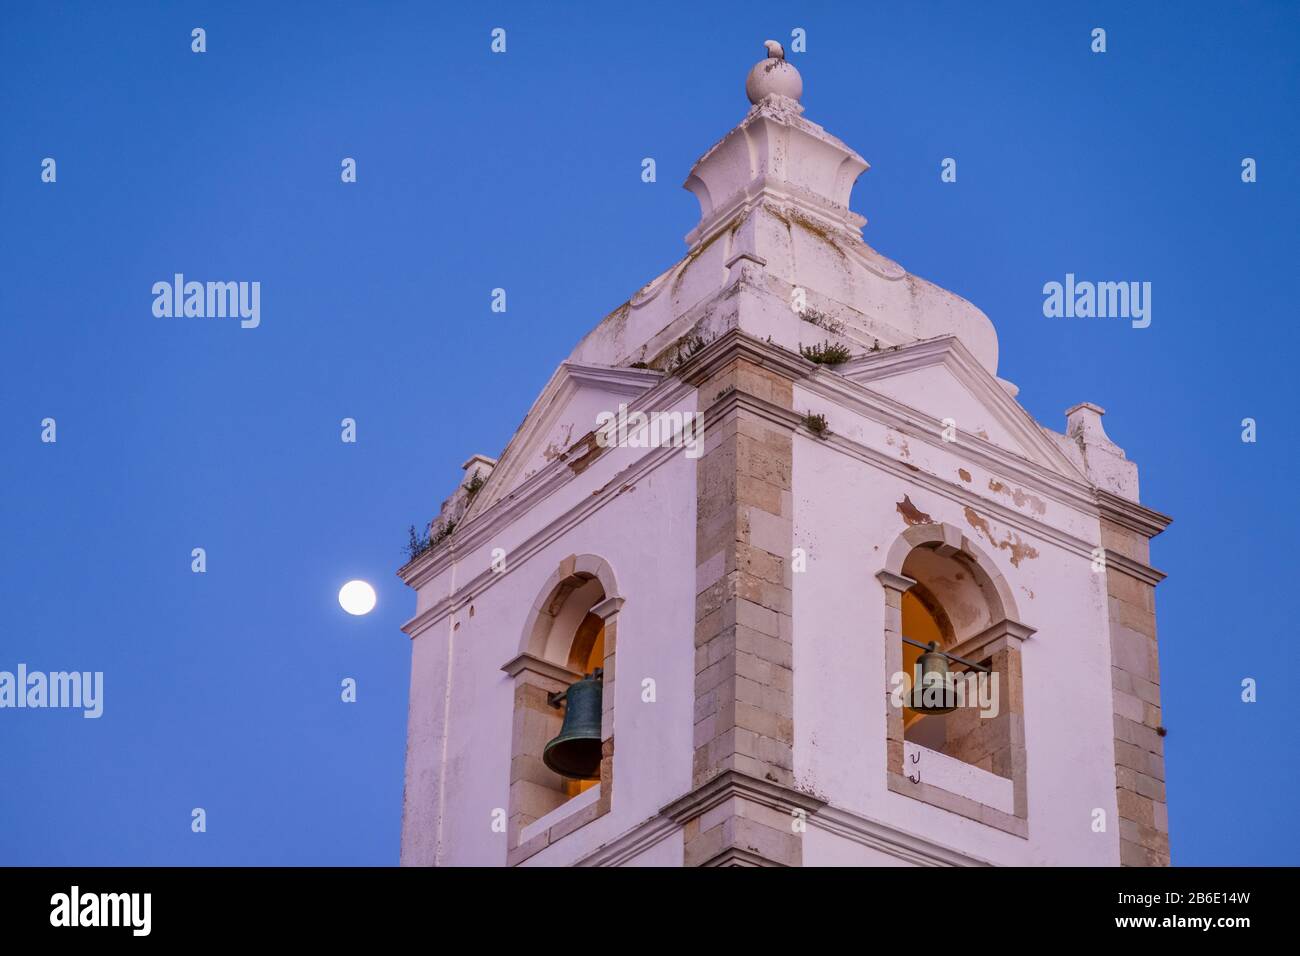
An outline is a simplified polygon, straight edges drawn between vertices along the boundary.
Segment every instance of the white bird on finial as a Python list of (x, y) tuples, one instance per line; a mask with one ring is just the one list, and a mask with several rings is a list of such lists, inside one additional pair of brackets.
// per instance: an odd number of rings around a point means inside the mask
[(797, 70), (790, 61), (786, 60), (783, 46), (775, 40), (765, 40), (767, 58), (754, 65), (746, 79), (746, 93), (751, 104), (757, 105), (767, 97), (773, 95), (798, 102), (802, 95), (802, 80)]

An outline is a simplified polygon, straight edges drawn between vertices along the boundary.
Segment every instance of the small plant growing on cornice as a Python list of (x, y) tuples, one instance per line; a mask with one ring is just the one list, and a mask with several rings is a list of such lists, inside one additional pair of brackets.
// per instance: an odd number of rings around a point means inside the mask
[(477, 468), (467, 483), (461, 486), (470, 498), (477, 494), (486, 482)]
[(709, 343), (697, 334), (684, 339), (678, 346), (675, 358), (671, 366), (670, 371), (674, 372)]
[(410, 561), (418, 557), (430, 548), (430, 542), (427, 533), (423, 534), (417, 534), (415, 526), (411, 525), (408, 530), (409, 540), (405, 550)]
[(844, 323), (831, 317), (820, 311), (807, 306), (803, 311), (799, 313), (802, 320), (824, 329), (834, 335), (842, 334), (844, 330)]
[(816, 364), (832, 366), (841, 364), (851, 359), (851, 353), (848, 347), (841, 344), (827, 342), (809, 346), (800, 345), (800, 353), (803, 357)]
[(408, 527), (408, 542), (405, 548), (409, 560), (413, 560), (435, 547), (451, 535), (455, 527), (455, 522), (448, 522), (444, 525), (436, 526), (430, 525), (424, 533), (417, 533), (413, 525)]
[(817, 437), (823, 439), (829, 436), (830, 432), (827, 420), (824, 415), (808, 412), (802, 418), (802, 424), (813, 434)]

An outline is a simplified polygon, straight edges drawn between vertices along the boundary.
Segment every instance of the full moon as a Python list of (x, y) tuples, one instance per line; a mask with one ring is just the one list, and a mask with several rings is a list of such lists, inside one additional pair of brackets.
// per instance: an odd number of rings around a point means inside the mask
[(351, 615), (358, 616), (368, 614), (376, 605), (376, 594), (372, 586), (363, 580), (353, 580), (346, 583), (340, 590), (338, 596), (339, 603), (344, 610)]

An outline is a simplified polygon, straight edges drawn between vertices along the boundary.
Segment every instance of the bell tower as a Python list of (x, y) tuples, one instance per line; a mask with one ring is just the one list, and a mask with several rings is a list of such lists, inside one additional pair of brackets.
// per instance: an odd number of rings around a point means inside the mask
[(399, 575), (416, 592), (413, 649), (401, 861), (406, 865), (1168, 865), (1169, 859), (1154, 601), (1161, 574), (1150, 566), (1149, 543), (1171, 520), (1139, 503), (1137, 469), (1106, 436), (1098, 405), (1075, 404), (1059, 433), (1034, 421), (998, 372), (998, 334), (978, 307), (907, 271), (866, 244), (849, 194), (868, 162), (804, 115), (802, 79), (773, 40), (745, 82), (749, 113), (695, 163), (685, 183), (701, 206), (683, 258), (600, 321), (556, 370), (498, 460), (478, 455)]

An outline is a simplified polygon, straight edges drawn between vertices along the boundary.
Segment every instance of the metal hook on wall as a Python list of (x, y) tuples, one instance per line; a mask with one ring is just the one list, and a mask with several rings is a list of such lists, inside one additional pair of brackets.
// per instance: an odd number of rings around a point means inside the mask
[[(920, 771), (918, 770), (915, 777), (908, 773), (907, 779), (914, 784), (919, 784), (921, 781)], [(919, 764), (920, 756), (919, 752), (913, 752), (910, 756), (911, 761), (915, 764)]]

